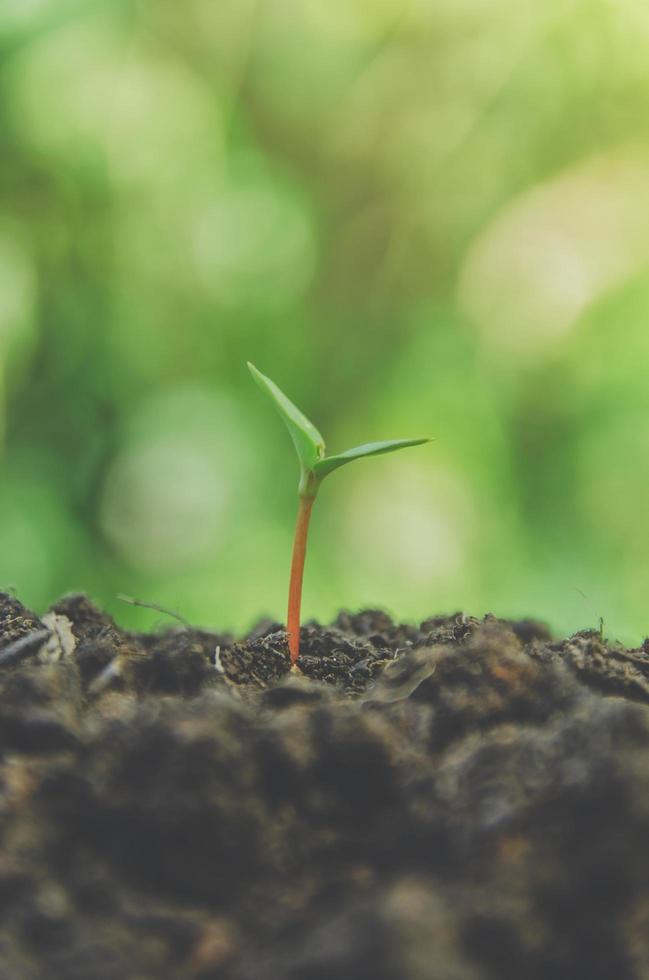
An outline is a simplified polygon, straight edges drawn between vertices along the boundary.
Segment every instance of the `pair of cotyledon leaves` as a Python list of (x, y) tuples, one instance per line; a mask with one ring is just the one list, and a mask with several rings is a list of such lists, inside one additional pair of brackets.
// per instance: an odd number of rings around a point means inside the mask
[(326, 456), (324, 439), (316, 428), (279, 388), (276, 384), (248, 362), (248, 367), (255, 381), (273, 403), (286, 425), (295, 447), (300, 462), (302, 477), (300, 484), (300, 492), (314, 495), (322, 479), (341, 466), (360, 458), (393, 452), (400, 449), (423, 444), (431, 441), (427, 438), (391, 440), (368, 443), (331, 456)]

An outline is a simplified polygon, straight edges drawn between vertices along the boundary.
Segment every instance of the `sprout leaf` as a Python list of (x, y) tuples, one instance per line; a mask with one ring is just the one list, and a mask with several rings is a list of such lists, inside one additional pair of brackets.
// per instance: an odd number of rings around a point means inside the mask
[(323, 457), (325, 448), (323, 437), (315, 427), (281, 390), (273, 381), (264, 375), (248, 361), (248, 367), (254, 379), (258, 385), (272, 401), (285, 423), (293, 442), (303, 470), (313, 471), (318, 460)]
[(390, 440), (364, 444), (341, 453), (317, 460), (313, 467), (316, 478), (321, 479), (336, 469), (348, 463), (360, 458), (388, 453), (405, 448), (424, 444), (432, 440), (426, 438)]

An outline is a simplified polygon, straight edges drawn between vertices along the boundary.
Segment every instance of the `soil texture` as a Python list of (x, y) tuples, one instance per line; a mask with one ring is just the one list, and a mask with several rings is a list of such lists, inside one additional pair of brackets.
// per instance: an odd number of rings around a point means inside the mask
[(607, 642), (594, 630), (557, 642), (542, 624), (453, 615), (400, 626), (382, 612), (341, 613), (331, 626), (305, 625), (298, 671), (291, 671), (285, 633), (278, 623), (263, 622), (244, 639), (178, 626), (145, 635), (125, 632), (83, 595), (67, 596), (40, 618), (7, 593), (0, 596), (0, 980), (522, 980), (649, 980), (649, 641), (633, 651)]

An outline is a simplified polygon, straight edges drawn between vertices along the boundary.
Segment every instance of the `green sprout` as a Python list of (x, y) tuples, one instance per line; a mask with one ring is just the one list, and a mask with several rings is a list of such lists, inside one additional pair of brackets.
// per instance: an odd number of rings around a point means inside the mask
[(287, 629), (291, 661), (294, 665), (299, 657), (301, 596), (309, 522), (313, 505), (323, 479), (335, 470), (359, 458), (392, 452), (400, 449), (423, 444), (432, 440), (426, 438), (391, 440), (368, 443), (331, 456), (325, 456), (325, 444), (322, 436), (315, 427), (279, 388), (276, 384), (248, 362), (248, 367), (256, 383), (271, 400), (286, 425), (294, 445), (300, 463), (300, 477), (298, 487), (298, 511), (292, 557), (289, 587)]

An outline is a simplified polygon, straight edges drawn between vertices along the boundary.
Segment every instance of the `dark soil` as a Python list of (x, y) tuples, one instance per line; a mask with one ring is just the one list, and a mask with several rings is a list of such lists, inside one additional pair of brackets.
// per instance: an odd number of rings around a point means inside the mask
[(383, 612), (342, 613), (330, 627), (306, 626), (298, 672), (290, 673), (285, 636), (279, 624), (263, 623), (241, 643), (225, 635), (177, 627), (150, 635), (128, 634), (82, 596), (66, 597), (41, 620), (9, 595), (0, 594), (0, 836), (0, 980), (466, 980), (622, 980), (649, 977), (649, 643), (634, 651), (608, 644), (593, 630), (556, 643), (541, 624), (454, 616), (428, 619), (418, 627), (394, 624)]

